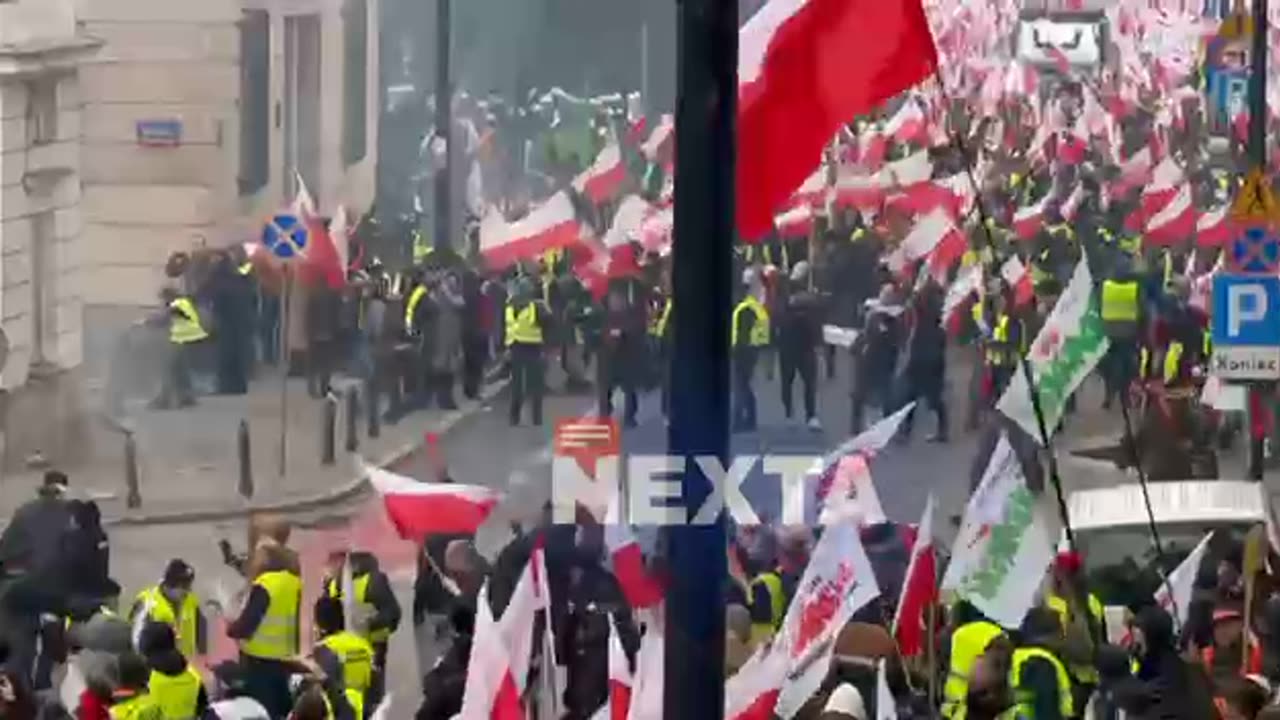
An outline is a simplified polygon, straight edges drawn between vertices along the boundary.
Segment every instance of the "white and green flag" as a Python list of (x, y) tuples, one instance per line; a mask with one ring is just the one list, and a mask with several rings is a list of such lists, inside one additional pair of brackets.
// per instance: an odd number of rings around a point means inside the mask
[(968, 502), (961, 527), (952, 550), (952, 557), (940, 587), (945, 602), (966, 599), (991, 620), (1009, 628), (1017, 628), (1035, 599), (1053, 555), (1054, 537), (1058, 530), (1050, 512), (1026, 487), (1021, 465), (1007, 436), (1002, 436), (991, 457), (979, 486)]
[[(1109, 340), (1105, 334), (1091, 275), (1083, 257), (1076, 268), (1069, 284), (1027, 352), (1038, 393), (1046, 427), (1050, 434), (1057, 427), (1067, 400), (1107, 352)], [(997, 406), (998, 410), (1014, 421), (1037, 441), (1042, 441), (1024, 372), (1015, 373)]]

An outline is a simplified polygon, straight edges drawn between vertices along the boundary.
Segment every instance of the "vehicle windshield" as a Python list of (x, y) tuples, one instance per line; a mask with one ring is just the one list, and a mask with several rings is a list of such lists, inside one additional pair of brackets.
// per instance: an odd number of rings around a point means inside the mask
[(1077, 542), (1085, 560), (1085, 567), (1089, 590), (1097, 595), (1105, 606), (1137, 607), (1149, 602), (1161, 584), (1161, 573), (1170, 574), (1209, 532), (1216, 532), (1210, 543), (1207, 562), (1218, 555), (1218, 551), (1233, 542), (1241, 541), (1250, 527), (1246, 523), (1179, 523), (1159, 526), (1164, 562), (1159, 562), (1150, 531), (1146, 524), (1083, 531), (1077, 534)]

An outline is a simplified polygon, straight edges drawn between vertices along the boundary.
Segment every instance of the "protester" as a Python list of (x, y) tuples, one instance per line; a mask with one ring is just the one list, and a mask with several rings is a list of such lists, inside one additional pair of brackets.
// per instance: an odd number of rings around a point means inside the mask
[(179, 649), (176, 643), (177, 639), (171, 626), (165, 623), (151, 622), (144, 626), (138, 644), (139, 649), (151, 670), (148, 682), (148, 691), (160, 709), (164, 720), (185, 720), (202, 717), (208, 708), (209, 700), (201, 676)]

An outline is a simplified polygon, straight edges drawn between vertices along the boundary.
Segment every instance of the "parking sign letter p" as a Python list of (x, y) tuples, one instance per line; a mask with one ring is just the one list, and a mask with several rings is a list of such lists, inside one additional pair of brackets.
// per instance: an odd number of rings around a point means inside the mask
[(1265, 288), (1260, 284), (1239, 284), (1228, 287), (1228, 312), (1227, 317), (1229, 337), (1239, 337), (1241, 330), (1241, 326), (1245, 323), (1262, 321), (1266, 316), (1268, 300)]

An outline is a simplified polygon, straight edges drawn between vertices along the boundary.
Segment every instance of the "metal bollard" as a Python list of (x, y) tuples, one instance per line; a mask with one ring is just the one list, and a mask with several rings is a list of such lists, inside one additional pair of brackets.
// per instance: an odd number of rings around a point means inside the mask
[(125, 465), (125, 476), (127, 491), (127, 508), (132, 509), (140, 508), (142, 502), (139, 484), (139, 472), (136, 441), (133, 432), (126, 432), (125, 437), (124, 457)]
[(253, 497), (255, 489), (252, 470), (250, 436), (247, 420), (242, 419), (239, 424), (237, 435), (237, 453), (239, 469), (238, 491), (242, 498), (249, 499)]
[(359, 421), (359, 395), (356, 386), (350, 386), (346, 392), (346, 429), (345, 448), (347, 452), (354, 452), (358, 449), (359, 441), (358, 425)]
[(379, 398), (377, 391), (378, 385), (376, 380), (371, 379), (366, 382), (365, 396), (366, 400), (365, 407), (367, 412), (368, 428), (368, 434), (370, 438), (376, 438), (380, 437), (381, 422)]
[(325, 398), (322, 419), (321, 442), (321, 461), (323, 465), (331, 465), (335, 463), (336, 451), (336, 436), (337, 400), (331, 392)]

